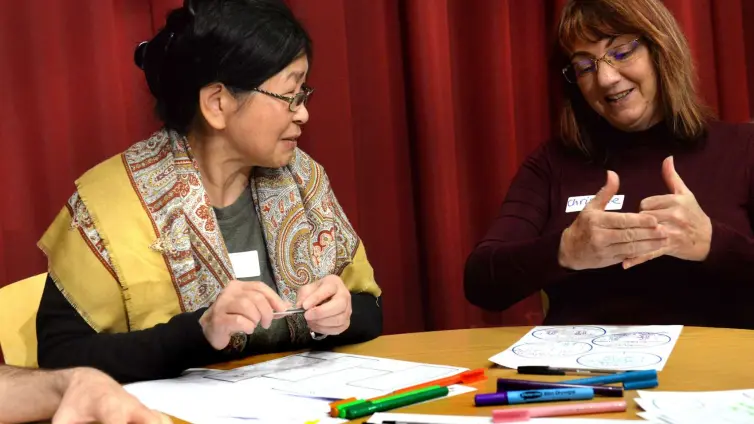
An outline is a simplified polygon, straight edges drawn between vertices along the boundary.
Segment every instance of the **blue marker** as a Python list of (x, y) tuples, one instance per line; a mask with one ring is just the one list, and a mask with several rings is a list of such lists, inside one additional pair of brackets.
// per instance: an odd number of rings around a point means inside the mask
[[(654, 388), (658, 386), (658, 379), (649, 379), (647, 380), (624, 382), (623, 385), (624, 390), (634, 390), (649, 389)], [(611, 387), (610, 385), (606, 387)]]
[(512, 391), (482, 394), (475, 395), (475, 406), (509, 405), (527, 403), (569, 400), (591, 400), (594, 396), (594, 389), (590, 388), (565, 388), (561, 389), (553, 389)]
[(577, 379), (562, 381), (562, 383), (585, 385), (599, 385), (613, 383), (621, 383), (651, 380), (657, 380), (657, 374), (656, 370), (644, 370), (640, 371), (632, 371), (616, 374), (592, 377), (589, 378)]

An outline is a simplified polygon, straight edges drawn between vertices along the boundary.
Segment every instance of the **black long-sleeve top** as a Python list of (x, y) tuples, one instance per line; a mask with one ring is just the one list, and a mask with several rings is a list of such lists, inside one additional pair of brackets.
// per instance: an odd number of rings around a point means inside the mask
[[(214, 349), (205, 338), (199, 320), (207, 308), (176, 315), (167, 322), (148, 329), (124, 333), (97, 333), (72, 306), (59, 290), (52, 279), (48, 276), (37, 317), (38, 359), (39, 367), (53, 369), (81, 366), (97, 368), (122, 383), (175, 377), (188, 368), (199, 367), (269, 352), (269, 348), (263, 350), (251, 343), (239, 352)], [(352, 314), (349, 328), (342, 334), (311, 341), (310, 348), (327, 349), (340, 345), (364, 342), (378, 337), (382, 331), (382, 316), (381, 299), (367, 293), (352, 294)], [(276, 346), (276, 351), (286, 351), (289, 346)]]

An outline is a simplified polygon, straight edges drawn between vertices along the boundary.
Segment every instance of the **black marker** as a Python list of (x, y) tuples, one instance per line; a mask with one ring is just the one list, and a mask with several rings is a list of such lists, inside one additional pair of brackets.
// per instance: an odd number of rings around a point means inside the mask
[(519, 366), (517, 369), (518, 374), (541, 375), (556, 375), (579, 374), (615, 374), (622, 371), (611, 370), (591, 369), (561, 368), (544, 366)]

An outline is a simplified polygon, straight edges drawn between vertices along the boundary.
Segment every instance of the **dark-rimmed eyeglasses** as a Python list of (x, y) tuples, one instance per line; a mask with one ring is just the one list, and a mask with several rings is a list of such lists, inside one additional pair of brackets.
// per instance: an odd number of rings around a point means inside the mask
[(578, 79), (597, 71), (599, 63), (603, 61), (609, 65), (617, 68), (631, 61), (636, 50), (641, 45), (640, 37), (631, 41), (609, 49), (606, 51), (602, 58), (584, 58), (571, 63), (562, 69), (562, 72), (567, 81), (571, 83), (576, 83)]
[(299, 109), (301, 105), (305, 105), (308, 101), (309, 98), (314, 91), (314, 89), (310, 87), (306, 86), (302, 86), (302, 90), (294, 95), (293, 97), (284, 96), (282, 95), (270, 92), (257, 88), (251, 90), (257, 92), (288, 102), (289, 104), (289, 109), (291, 112), (295, 112)]

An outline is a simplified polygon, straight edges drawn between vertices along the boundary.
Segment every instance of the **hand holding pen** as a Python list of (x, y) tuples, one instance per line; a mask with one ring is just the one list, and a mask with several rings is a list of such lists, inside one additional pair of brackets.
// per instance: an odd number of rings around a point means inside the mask
[(204, 313), (199, 320), (205, 337), (214, 348), (218, 350), (224, 349), (230, 342), (232, 336), (237, 333), (252, 334), (259, 324), (266, 329), (270, 327), (276, 311), (281, 312), (288, 310), (291, 304), (281, 299), (277, 293), (263, 282), (243, 282), (232, 279), (222, 291), (215, 301)]
[(298, 291), (296, 307), (306, 310), (304, 316), (310, 329), (314, 332), (326, 335), (338, 335), (349, 327), (352, 310), (351, 301), (351, 295), (340, 277), (333, 275), (328, 275), (322, 279), (304, 286)]

